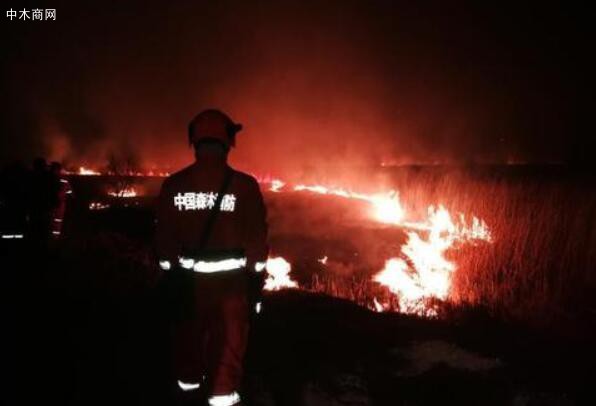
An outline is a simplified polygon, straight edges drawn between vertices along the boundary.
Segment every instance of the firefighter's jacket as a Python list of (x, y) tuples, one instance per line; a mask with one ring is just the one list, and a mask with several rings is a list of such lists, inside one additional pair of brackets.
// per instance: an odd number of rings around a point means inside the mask
[(225, 260), (226, 251), (235, 256), (241, 256), (246, 259), (246, 267), (250, 272), (258, 268), (263, 269), (268, 253), (266, 211), (259, 185), (254, 177), (232, 169), (223, 162), (197, 162), (167, 178), (162, 185), (158, 203), (156, 239), (156, 250), (161, 265), (167, 262), (168, 268), (177, 266), (178, 262), (194, 255), (199, 255), (201, 240), (210, 212), (214, 209), (226, 170), (231, 172), (231, 178), (220, 204), (220, 210), (211, 229), (211, 233), (202, 251), (223, 253), (219, 260)]

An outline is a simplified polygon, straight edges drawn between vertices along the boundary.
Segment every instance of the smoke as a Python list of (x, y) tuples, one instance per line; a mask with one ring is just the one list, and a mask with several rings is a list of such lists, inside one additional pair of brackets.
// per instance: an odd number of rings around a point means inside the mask
[[(509, 21), (509, 29), (502, 26), (502, 16), (494, 10), (457, 8), (424, 10), (391, 2), (241, 2), (227, 1), (162, 4), (138, 3), (119, 5), (117, 11), (100, 3), (79, 4), (61, 3), (56, 23), (11, 29), (7, 49), (8, 63), (4, 75), (7, 99), (1, 131), (18, 144), (1, 158), (43, 154), (75, 164), (83, 162), (104, 166), (111, 154), (124, 148), (132, 148), (141, 166), (177, 169), (194, 159), (186, 141), (186, 124), (199, 110), (218, 106), (244, 125), (231, 159), (238, 168), (261, 174), (307, 179), (340, 179), (358, 175), (361, 168), (384, 164), (542, 161), (564, 160), (580, 143), (569, 143), (570, 106), (560, 104), (575, 98), (573, 79), (561, 75), (549, 44), (535, 44), (540, 35), (521, 30), (523, 19)], [(536, 17), (535, 28), (548, 21), (549, 15)], [(572, 51), (563, 41), (554, 50)]]

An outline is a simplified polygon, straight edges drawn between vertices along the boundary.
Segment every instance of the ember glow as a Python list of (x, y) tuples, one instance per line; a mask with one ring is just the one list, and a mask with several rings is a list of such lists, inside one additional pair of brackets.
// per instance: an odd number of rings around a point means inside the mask
[(111, 206), (109, 205), (104, 203), (98, 202), (91, 202), (89, 205), (89, 210), (102, 210), (107, 209)]
[(114, 190), (108, 192), (108, 195), (113, 197), (124, 198), (129, 198), (136, 197), (139, 195), (138, 191), (134, 188), (133, 187), (129, 187), (118, 191), (114, 191)]

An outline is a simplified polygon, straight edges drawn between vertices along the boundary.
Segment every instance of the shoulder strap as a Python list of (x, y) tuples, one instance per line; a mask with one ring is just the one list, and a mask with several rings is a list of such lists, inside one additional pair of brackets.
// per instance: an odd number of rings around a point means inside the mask
[(223, 197), (228, 188), (232, 178), (233, 172), (229, 167), (226, 167), (223, 181), (216, 199), (213, 209), (209, 212), (209, 216), (203, 230), (199, 244), (199, 250), (203, 250), (208, 242), (214, 224), (218, 213), (219, 213)]

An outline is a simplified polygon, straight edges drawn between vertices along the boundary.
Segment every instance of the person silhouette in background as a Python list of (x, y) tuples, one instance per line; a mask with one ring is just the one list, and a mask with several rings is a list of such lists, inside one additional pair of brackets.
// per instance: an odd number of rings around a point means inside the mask
[(31, 176), (29, 187), (29, 203), (28, 207), (29, 215), (29, 232), (28, 238), (34, 246), (41, 250), (46, 249), (51, 235), (51, 214), (52, 199), (51, 195), (52, 185), (51, 177), (47, 163), (44, 158), (36, 158), (33, 163), (33, 170)]
[(67, 199), (69, 195), (72, 195), (72, 189), (69, 181), (63, 176), (62, 165), (57, 162), (52, 162), (49, 169), (50, 175), (50, 207), (51, 229), (51, 238), (55, 240), (61, 238), (63, 229), (65, 213), (67, 206)]
[(28, 226), (29, 213), (28, 208), (29, 203), (28, 198), (29, 190), (28, 186), (30, 175), (29, 169), (22, 163), (18, 162), (4, 167), (0, 174), (0, 239), (4, 242), (23, 242)]

